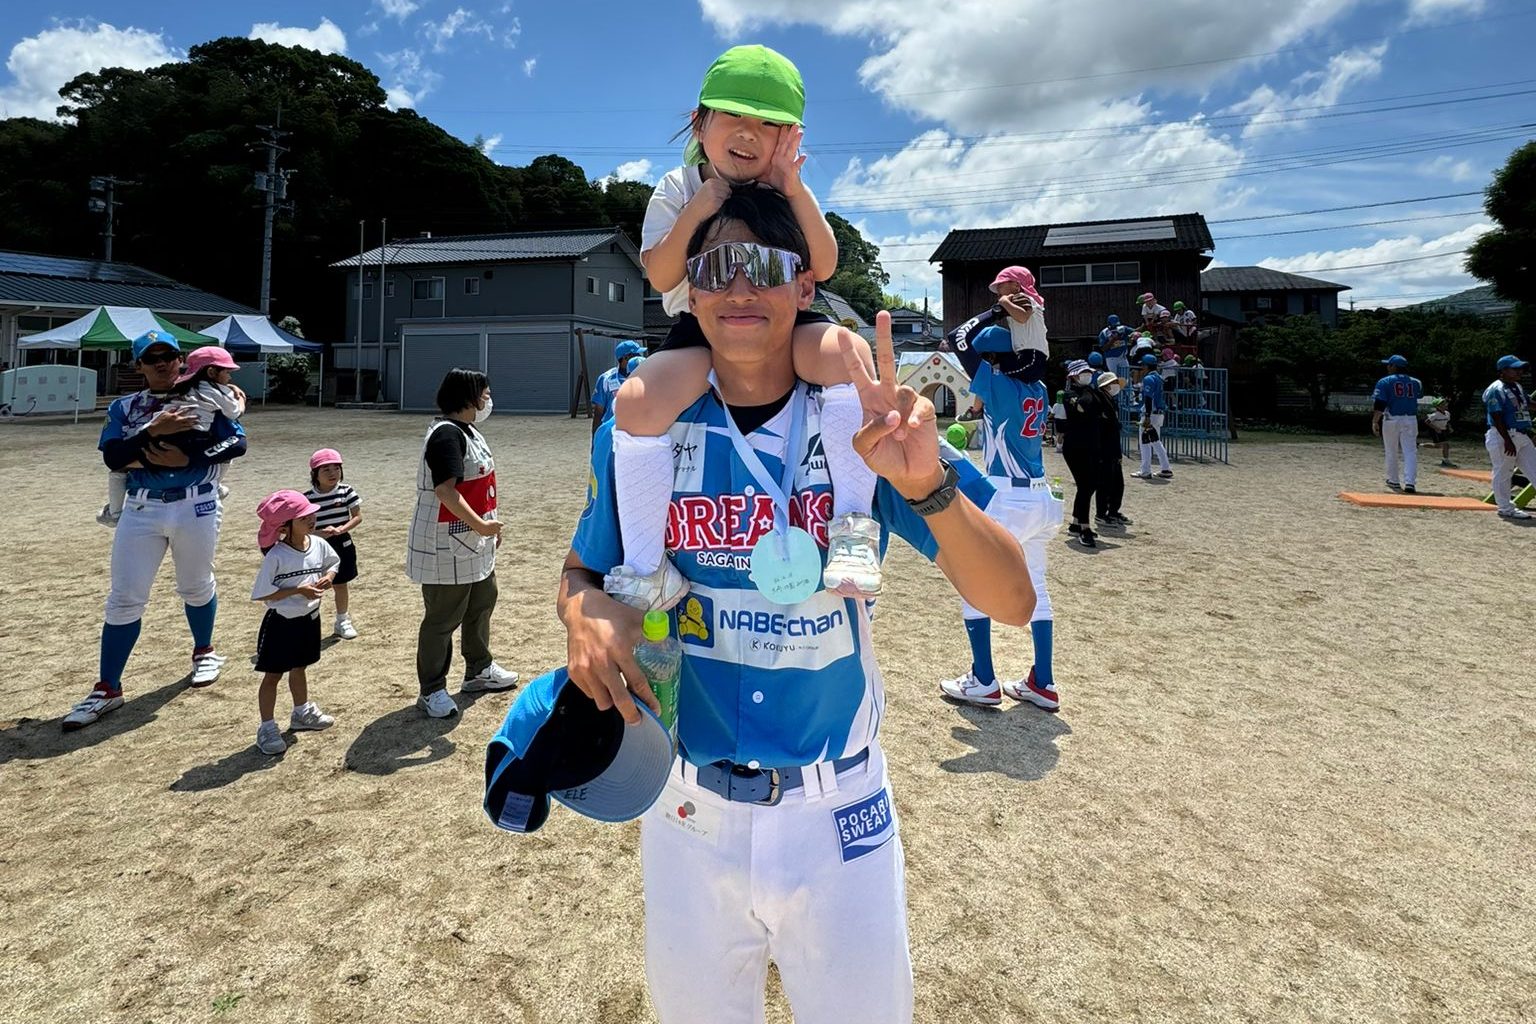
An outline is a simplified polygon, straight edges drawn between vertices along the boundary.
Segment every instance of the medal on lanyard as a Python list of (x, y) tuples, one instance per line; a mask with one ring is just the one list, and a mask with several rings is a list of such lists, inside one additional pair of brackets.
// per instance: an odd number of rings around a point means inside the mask
[[(761, 488), (773, 501), (774, 529), (755, 544), (750, 554), (750, 579), (764, 596), (778, 604), (792, 605), (806, 600), (820, 588), (822, 577), (821, 554), (813, 538), (804, 529), (789, 525), (788, 509), (804, 416), (797, 385), (790, 398), (790, 427), (781, 481), (774, 481), (767, 473), (758, 454), (746, 441), (727, 408), (725, 417), (726, 429), (737, 455)], [(718, 389), (718, 382), (711, 372), (711, 383)]]

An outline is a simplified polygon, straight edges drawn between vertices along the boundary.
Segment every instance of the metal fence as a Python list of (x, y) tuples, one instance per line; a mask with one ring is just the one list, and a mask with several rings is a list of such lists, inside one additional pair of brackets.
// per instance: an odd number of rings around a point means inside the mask
[[(1160, 435), (1172, 460), (1213, 461), (1229, 464), (1230, 422), (1229, 415), (1228, 370), (1219, 368), (1179, 367), (1173, 379), (1166, 381), (1165, 401), (1168, 407)], [(1139, 385), (1122, 391), (1120, 398), (1120, 416), (1122, 427), (1122, 452), (1132, 458), (1139, 457), (1141, 405)]]

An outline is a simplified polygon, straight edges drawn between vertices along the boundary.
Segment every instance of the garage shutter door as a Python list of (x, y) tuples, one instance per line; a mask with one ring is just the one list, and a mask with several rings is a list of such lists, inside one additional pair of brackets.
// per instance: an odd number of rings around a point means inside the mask
[(480, 370), (480, 346), (478, 333), (460, 334), (406, 334), (404, 342), (405, 349), (402, 387), (402, 409), (416, 411), (435, 411), (437, 390), (446, 372), (456, 366)]
[(518, 334), (488, 334), (488, 374), (491, 380), (497, 409), (520, 412), (566, 412), (569, 403), (571, 382), (569, 367), (570, 340), (567, 334), (522, 333)]

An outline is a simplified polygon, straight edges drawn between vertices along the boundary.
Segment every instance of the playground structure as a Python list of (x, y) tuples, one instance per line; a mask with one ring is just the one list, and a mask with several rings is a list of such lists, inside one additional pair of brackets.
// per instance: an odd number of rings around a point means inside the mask
[(945, 415), (940, 389), (948, 389), (955, 398), (954, 414), (957, 415), (970, 407), (973, 398), (969, 389), (970, 380), (957, 356), (950, 352), (923, 352), (919, 353), (903, 353), (897, 364), (897, 383), (909, 386), (932, 402), (939, 415)]
[[(1160, 434), (1171, 459), (1230, 464), (1229, 452), (1231, 428), (1227, 369), (1200, 367), (1179, 367), (1165, 391), (1166, 413)], [(1122, 428), (1122, 453), (1131, 458), (1139, 456), (1141, 408), (1139, 386), (1123, 389), (1120, 398), (1120, 416)]]

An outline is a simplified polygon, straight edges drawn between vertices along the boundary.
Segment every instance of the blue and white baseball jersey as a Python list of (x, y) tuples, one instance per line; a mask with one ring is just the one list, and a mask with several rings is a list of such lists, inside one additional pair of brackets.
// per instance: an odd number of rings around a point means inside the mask
[(1099, 346), (1106, 358), (1117, 358), (1125, 355), (1128, 346), (1124, 337), (1120, 333), (1118, 328), (1106, 327), (1099, 332)]
[(1394, 416), (1416, 416), (1418, 401), (1423, 395), (1423, 386), (1419, 380), (1407, 374), (1400, 373), (1383, 377), (1377, 382), (1373, 391), (1373, 400), (1384, 403), (1386, 412)]
[[(773, 503), (735, 452), (725, 426), (727, 413), (713, 389), (685, 411), (669, 431), (674, 453), (674, 483), (666, 535), (667, 552), (692, 588), (671, 614), (684, 652), (678, 711), (679, 739), (689, 761), (701, 765), (723, 760), (763, 767), (804, 765), (865, 750), (878, 732), (885, 699), (864, 604), (821, 590), (797, 605), (774, 604), (748, 578), (750, 552), (773, 529)], [(798, 451), (787, 453), (796, 465), (789, 496), (791, 524), (807, 530), (825, 555), (827, 524), (833, 513), (831, 482), (821, 439), (819, 389), (801, 382), (783, 410), (745, 438), (772, 479), (782, 479), (792, 415), (804, 416)], [(600, 427), (593, 448), (589, 498), (571, 546), (584, 565), (599, 572), (624, 562), (615, 496), (610, 422)], [(878, 481), (871, 513), (886, 531), (894, 531), (932, 560), (938, 547), (925, 522), (885, 480)], [(969, 463), (957, 455), (953, 462), (969, 498), (984, 507), (993, 490)]]
[(1529, 431), (1532, 424), (1527, 396), (1519, 383), (1507, 384), (1502, 381), (1494, 381), (1483, 393), (1487, 425), (1492, 428), (1495, 414), (1500, 415), (1506, 429), (1518, 431)]
[(983, 464), (988, 475), (1036, 479), (1043, 477), (1042, 436), (1050, 405), (1049, 394), (1044, 384), (1038, 381), (1026, 383), (1000, 374), (987, 362), (983, 361), (972, 378), (970, 391), (984, 401), (983, 438)]
[[(161, 409), (172, 400), (172, 396), (159, 395), (145, 390), (115, 399), (109, 406), (107, 420), (99, 440), (98, 449), (104, 451), (109, 442), (125, 439), (141, 432)], [(172, 468), (149, 466), (128, 470), (128, 486), (130, 490), (144, 489), (163, 490), (218, 482), (223, 466), (204, 463)], [(244, 436), (244, 430), (237, 421), (231, 421), (221, 414), (213, 417), (212, 432), (216, 442), (232, 437)]]
[(1150, 413), (1162, 413), (1165, 409), (1165, 383), (1158, 372), (1148, 372), (1143, 378), (1140, 385), (1143, 408)]
[(627, 378), (616, 367), (605, 371), (597, 378), (591, 398), (593, 405), (603, 410), (603, 419), (612, 418), (614, 397)]

